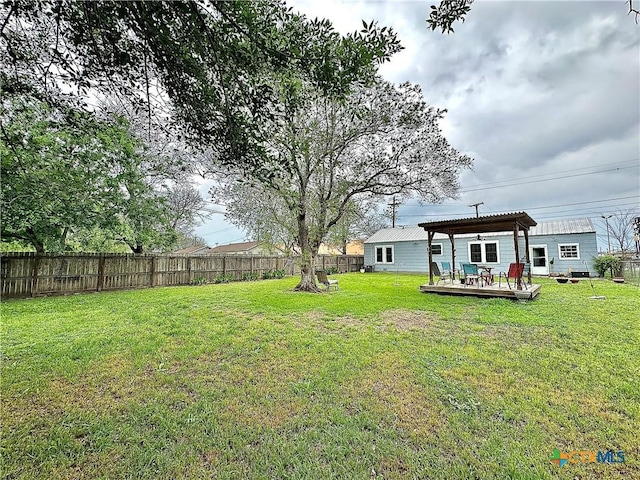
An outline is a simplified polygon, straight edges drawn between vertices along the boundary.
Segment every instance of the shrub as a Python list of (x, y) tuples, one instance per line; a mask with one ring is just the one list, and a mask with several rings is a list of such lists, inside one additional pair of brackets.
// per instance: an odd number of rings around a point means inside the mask
[(617, 257), (613, 255), (607, 255), (603, 256), (597, 257), (594, 260), (594, 266), (600, 277), (604, 277), (606, 272), (609, 271), (612, 277), (618, 277), (622, 275), (622, 261)]
[(268, 270), (262, 273), (262, 278), (265, 279), (275, 279), (284, 278), (285, 274), (286, 273), (284, 269), (280, 270)]
[(217, 284), (222, 283), (228, 283), (232, 281), (233, 281), (233, 277), (230, 275), (223, 274), (225, 275), (219, 275), (214, 278), (213, 283)]
[(200, 276), (200, 277), (193, 278), (190, 283), (192, 284), (190, 285), (203, 285), (207, 283), (207, 279), (204, 277)]
[(339, 269), (336, 267), (330, 267), (326, 269), (326, 272), (328, 275), (337, 274), (339, 273)]
[(257, 272), (254, 272), (250, 273), (244, 273), (242, 277), (242, 281), (255, 281), (259, 279), (259, 275)]

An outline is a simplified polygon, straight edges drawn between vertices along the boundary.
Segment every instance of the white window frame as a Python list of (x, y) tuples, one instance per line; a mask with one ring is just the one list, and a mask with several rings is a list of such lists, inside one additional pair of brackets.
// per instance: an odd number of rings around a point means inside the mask
[[(431, 256), (442, 256), (444, 253), (443, 244), (441, 243), (432, 243), (431, 246), (432, 250), (431, 254), (433, 255)], [(434, 253), (433, 250), (433, 246), (436, 246), (437, 244), (440, 248), (440, 253)]]
[[(394, 264), (395, 260), (395, 252), (394, 245), (376, 245), (374, 249), (374, 263), (379, 264)], [(387, 248), (391, 248), (392, 261), (387, 263), (386, 259)], [(378, 258), (377, 253), (378, 249), (382, 249), (382, 260), (380, 263), (377, 258)]]
[[(500, 242), (497, 240), (477, 240), (468, 242), (468, 259), (469, 263), (482, 264), (493, 264), (495, 265), (500, 264)], [(490, 262), (486, 260), (486, 244), (495, 244), (496, 248), (497, 262)], [(481, 244), (481, 261), (477, 262), (472, 261), (471, 256), (471, 244)]]
[[(570, 260), (580, 260), (580, 246), (578, 242), (574, 242), (576, 243), (566, 243), (558, 244), (558, 255), (559, 259), (572, 261)], [(576, 257), (570, 256), (572, 257), (563, 256), (561, 247), (573, 247), (575, 246), (576, 248), (577, 255)]]

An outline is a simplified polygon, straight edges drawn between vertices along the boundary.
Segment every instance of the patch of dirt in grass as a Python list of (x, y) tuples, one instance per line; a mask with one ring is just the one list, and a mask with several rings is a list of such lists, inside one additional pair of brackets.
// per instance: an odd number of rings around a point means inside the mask
[(208, 388), (216, 389), (221, 395), (222, 413), (226, 422), (251, 426), (264, 426), (276, 428), (286, 423), (301, 413), (306, 407), (308, 399), (297, 397), (292, 391), (293, 385), (303, 380), (309, 369), (313, 367), (313, 361), (301, 365), (298, 360), (283, 353), (287, 348), (286, 342), (275, 342), (255, 360), (248, 362), (243, 359), (227, 359), (214, 353), (201, 356), (189, 364), (188, 368), (181, 370), (180, 374), (198, 378), (200, 382), (206, 383)]
[(431, 327), (433, 323), (441, 320), (440, 316), (437, 313), (419, 310), (399, 309), (395, 309), (391, 310), (388, 310), (382, 313), (381, 317), (385, 327), (386, 328), (392, 327), (400, 331), (423, 330)]
[(420, 442), (426, 439), (433, 439), (437, 434), (443, 423), (445, 416), (443, 410), (434, 393), (418, 383), (406, 362), (397, 353), (387, 352), (376, 357), (369, 366), (357, 374), (353, 381), (343, 386), (344, 395), (348, 400), (347, 409), (354, 411), (371, 410), (384, 421), (411, 438)]
[(366, 322), (361, 319), (349, 315), (337, 316), (330, 316), (323, 312), (317, 310), (313, 310), (293, 319), (294, 325), (299, 328), (313, 328), (323, 333), (329, 333), (338, 331), (345, 327), (363, 328), (367, 325)]
[(95, 412), (113, 409), (123, 402), (135, 396), (140, 384), (143, 379), (122, 374), (133, 369), (130, 361), (119, 355), (111, 355), (102, 360), (99, 366), (79, 378), (72, 380), (65, 377), (59, 377), (53, 378), (45, 389), (35, 394), (11, 399), (11, 409), (26, 415), (49, 416), (57, 416), (62, 415), (70, 409), (78, 409)]

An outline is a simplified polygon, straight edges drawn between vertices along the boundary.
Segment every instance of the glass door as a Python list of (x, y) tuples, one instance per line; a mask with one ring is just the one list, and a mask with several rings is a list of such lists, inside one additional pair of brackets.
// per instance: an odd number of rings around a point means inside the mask
[(547, 251), (547, 245), (535, 245), (530, 247), (531, 270), (531, 274), (536, 275), (549, 275), (549, 269)]

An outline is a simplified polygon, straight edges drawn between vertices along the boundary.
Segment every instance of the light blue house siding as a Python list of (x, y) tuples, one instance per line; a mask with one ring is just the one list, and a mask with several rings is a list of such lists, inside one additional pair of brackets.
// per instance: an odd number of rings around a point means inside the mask
[[(587, 270), (584, 264), (586, 260), (590, 272), (594, 271), (593, 258), (597, 256), (596, 234), (591, 222), (586, 219), (540, 223), (530, 231), (529, 239), (532, 274), (545, 275), (553, 272), (562, 273)], [(381, 230), (365, 241), (364, 261), (367, 266), (373, 266), (374, 271), (428, 272), (428, 257), (426, 233), (421, 227), (408, 227)], [(512, 232), (494, 234), (479, 235), (461, 235), (455, 237), (456, 259), (456, 269), (460, 268), (460, 263), (476, 263), (493, 266), (495, 272), (507, 271), (509, 264), (515, 262), (515, 254)], [(451, 261), (451, 246), (448, 236), (436, 234), (433, 241), (434, 249), (433, 261), (438, 263)], [(480, 261), (470, 261), (470, 244), (497, 244), (497, 262), (487, 261), (487, 247), (479, 247), (483, 256)], [(525, 257), (525, 241), (522, 235), (519, 239), (519, 250), (522, 262)], [(553, 265), (549, 264), (553, 258)]]

